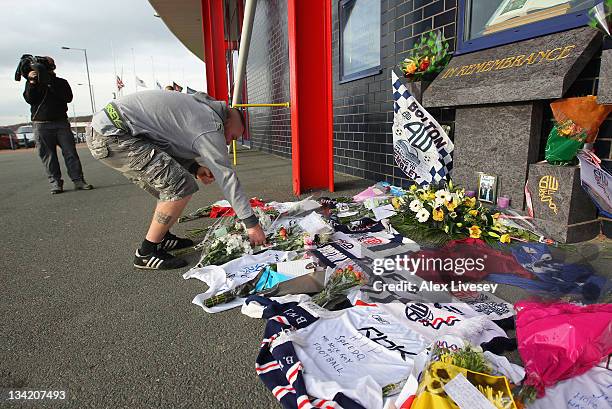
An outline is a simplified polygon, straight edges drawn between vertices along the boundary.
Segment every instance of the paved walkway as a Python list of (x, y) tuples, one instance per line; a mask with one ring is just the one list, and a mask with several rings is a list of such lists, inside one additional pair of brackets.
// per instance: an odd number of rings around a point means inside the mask
[[(65, 183), (68, 191), (52, 197), (40, 161), (33, 150), (19, 150), (0, 154), (0, 225), (2, 229), (0, 282), (0, 390), (5, 398), (8, 388), (28, 388), (66, 391), (69, 399), (60, 406), (57, 402), (37, 403), (33, 405), (13, 404), (7, 407), (126, 408), (255, 408), (278, 407), (275, 400), (256, 377), (254, 364), (265, 323), (241, 315), (238, 310), (210, 316), (191, 303), (192, 298), (206, 287), (196, 280), (182, 280), (182, 271), (144, 272), (131, 268), (133, 253), (147, 228), (155, 201), (118, 173), (94, 160), (83, 145), (79, 150), (87, 180), (97, 188), (91, 191), (72, 191), (70, 180)], [(247, 194), (271, 200), (292, 200), (290, 161), (247, 150), (240, 153), (238, 171)], [(203, 188), (195, 194), (188, 211), (221, 199), (221, 191), (215, 185)], [(346, 190), (357, 180), (339, 175), (338, 188), (344, 195), (361, 189)], [(181, 233), (191, 226), (203, 226), (205, 221), (199, 220), (177, 226), (176, 232)], [(357, 181), (357, 186), (366, 186), (367, 182)]]

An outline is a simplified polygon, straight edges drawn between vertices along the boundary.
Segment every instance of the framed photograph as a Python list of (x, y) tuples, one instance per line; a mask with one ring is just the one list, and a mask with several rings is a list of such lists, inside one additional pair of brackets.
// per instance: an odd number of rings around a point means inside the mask
[(483, 202), (492, 203), (492, 204), (496, 203), (497, 189), (497, 177), (492, 175), (488, 175), (484, 173), (480, 172), (478, 176), (478, 186), (477, 197), (479, 201)]

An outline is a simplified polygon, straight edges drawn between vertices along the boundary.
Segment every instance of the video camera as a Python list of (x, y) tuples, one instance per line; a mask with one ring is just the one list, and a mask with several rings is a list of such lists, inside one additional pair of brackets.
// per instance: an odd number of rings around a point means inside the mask
[(27, 80), (29, 72), (33, 71), (37, 73), (38, 77), (38, 82), (42, 84), (48, 84), (50, 80), (49, 72), (55, 70), (56, 66), (45, 57), (41, 56), (33, 56), (29, 54), (24, 54), (21, 58), (15, 73), (15, 80), (20, 81), (21, 77)]

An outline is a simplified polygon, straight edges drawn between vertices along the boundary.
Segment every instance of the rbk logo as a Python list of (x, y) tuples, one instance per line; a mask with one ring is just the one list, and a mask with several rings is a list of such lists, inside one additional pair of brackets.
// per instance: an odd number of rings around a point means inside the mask
[(397, 344), (388, 338), (384, 333), (377, 329), (373, 327), (365, 327), (357, 330), (363, 332), (367, 338), (373, 341), (391, 351), (395, 351), (399, 352), (403, 360), (406, 361), (406, 355), (416, 355), (416, 353), (409, 352), (404, 349), (406, 347)]

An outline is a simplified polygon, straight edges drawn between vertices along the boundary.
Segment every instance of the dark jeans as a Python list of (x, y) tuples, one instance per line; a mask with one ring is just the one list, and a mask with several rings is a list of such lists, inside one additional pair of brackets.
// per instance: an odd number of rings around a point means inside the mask
[(61, 121), (43, 122), (33, 122), (33, 128), (38, 154), (41, 159), (50, 182), (54, 186), (63, 184), (57, 152), (57, 145), (61, 148), (70, 179), (74, 182), (82, 181), (84, 180), (81, 163), (77, 152), (73, 133), (67, 120), (59, 120)]

